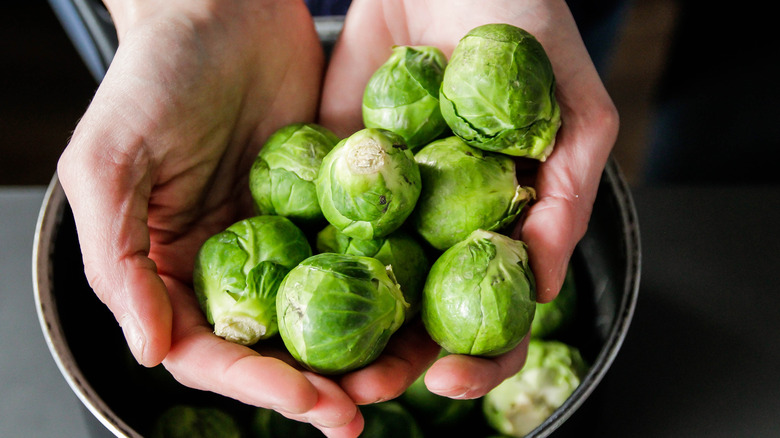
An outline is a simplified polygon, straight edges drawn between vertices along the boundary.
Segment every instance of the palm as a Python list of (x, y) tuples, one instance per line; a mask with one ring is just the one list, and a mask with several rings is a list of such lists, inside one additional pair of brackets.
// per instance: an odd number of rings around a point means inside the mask
[[(125, 99), (123, 105), (127, 130), (140, 133), (147, 159), (154, 169), (138, 189), (148, 188), (148, 219), (151, 244), (150, 258), (156, 261), (160, 270), (183, 282), (189, 282), (194, 253), (205, 238), (234, 221), (251, 213), (247, 179), (248, 170), (255, 155), (270, 133), (285, 124), (314, 118), (319, 86), (321, 56), (318, 42), (312, 32), (301, 32), (309, 23), (304, 22), (274, 30), (262, 29), (263, 35), (239, 35), (237, 29), (246, 34), (245, 26), (235, 26), (225, 30), (204, 29), (195, 34), (185, 23), (181, 23), (181, 32), (153, 35), (155, 28), (137, 30), (126, 36), (127, 54), (120, 49), (114, 62), (118, 67), (106, 79), (116, 76), (135, 78), (116, 98)], [(212, 40), (234, 42), (229, 48), (208, 46)], [(215, 38), (208, 32), (234, 32)], [(135, 59), (144, 59), (143, 65), (133, 64)]]

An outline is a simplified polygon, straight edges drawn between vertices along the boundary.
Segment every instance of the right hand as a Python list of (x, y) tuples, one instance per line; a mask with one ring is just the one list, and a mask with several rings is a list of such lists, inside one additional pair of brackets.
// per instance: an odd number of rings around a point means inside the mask
[(295, 367), (282, 351), (265, 355), (214, 336), (192, 292), (192, 268), (197, 249), (210, 236), (252, 213), (247, 178), (254, 156), (271, 132), (289, 123), (315, 120), (323, 61), (322, 50), (307, 9), (301, 0), (213, 1), (168, 0), (106, 1), (119, 35), (119, 47), (107, 73), (60, 160), (57, 172), (74, 214), (88, 282), (102, 301), (113, 312), (137, 361), (149, 367), (162, 362), (177, 380), (188, 386), (218, 393), (252, 405), (276, 409), (290, 418), (310, 422), (332, 437), (355, 437), (362, 428), (362, 417), (351, 398), (333, 381)]
[[(392, 45), (431, 45), (439, 48), (449, 57), (460, 39), (472, 28), (489, 23), (508, 23), (525, 29), (537, 37), (547, 52), (556, 76), (556, 96), (561, 107), (562, 126), (552, 155), (534, 171), (528, 184), (536, 189), (537, 201), (529, 208), (521, 225), (512, 235), (528, 243), (530, 261), (536, 280), (538, 301), (547, 302), (555, 298), (563, 283), (571, 254), (586, 230), (602, 173), (617, 136), (619, 116), (589, 56), (567, 4), (563, 0), (354, 0), (345, 20), (344, 28), (336, 45), (326, 74), (319, 121), (339, 134), (345, 135), (362, 127), (361, 107), (363, 90), (372, 74), (389, 57)], [(429, 389), (439, 395), (456, 398), (478, 398), (522, 368), (527, 352), (528, 338), (512, 351), (494, 358), (450, 355), (437, 360), (427, 371), (425, 380)], [(382, 393), (365, 391), (377, 378), (376, 374), (358, 373), (343, 387), (358, 402), (374, 402)], [(417, 357), (424, 344), (408, 342), (397, 347), (397, 356), (409, 359)], [(394, 370), (392, 379), (397, 382), (410, 382), (415, 367)], [(399, 390), (399, 385), (388, 389)]]

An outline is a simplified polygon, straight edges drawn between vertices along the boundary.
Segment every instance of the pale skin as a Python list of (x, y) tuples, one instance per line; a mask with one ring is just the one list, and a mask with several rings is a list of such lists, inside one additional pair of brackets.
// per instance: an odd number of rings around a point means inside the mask
[(524, 28), (538, 37), (551, 58), (556, 75), (563, 122), (554, 152), (533, 176), (538, 198), (514, 236), (527, 241), (541, 301), (552, 300), (562, 284), (568, 259), (586, 229), (599, 178), (617, 134), (618, 116), (587, 54), (564, 1), (472, 0), (354, 0), (327, 71), (308, 11), (300, 0), (271, 1), (105, 0), (116, 25), (120, 43), (115, 59), (59, 162), (58, 174), (75, 216), (88, 279), (96, 294), (115, 315), (138, 362), (149, 367), (161, 363), (184, 385), (222, 394), (253, 405), (275, 409), (291, 418), (312, 423), (330, 437), (356, 437), (364, 424), (357, 405), (395, 398), (429, 366), (425, 382), (432, 391), (453, 398), (479, 398), (523, 365), (528, 343), (524, 342), (511, 352), (493, 359), (451, 356), (436, 360), (439, 350), (417, 323), (403, 328), (376, 362), (361, 370), (330, 379), (298, 368), (286, 353), (239, 346), (214, 336), (191, 291), (192, 265), (196, 251), (206, 238), (251, 213), (247, 176), (253, 157), (271, 132), (292, 122), (317, 121), (343, 136), (359, 128), (361, 92), (371, 73), (386, 59), (393, 44), (436, 45), (449, 55), (460, 37), (477, 24), (507, 22)]

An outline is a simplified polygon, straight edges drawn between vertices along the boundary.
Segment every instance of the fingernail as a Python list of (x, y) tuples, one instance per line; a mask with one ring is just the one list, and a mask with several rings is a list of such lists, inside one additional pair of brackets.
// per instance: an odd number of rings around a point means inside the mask
[(434, 389), (430, 389), (430, 391), (439, 395), (442, 396), (454, 399), (461, 399), (466, 398), (470, 391), (470, 388), (455, 387), (457, 388), (450, 388), (446, 390), (444, 389), (440, 390)]
[(131, 317), (127, 316), (122, 318), (121, 325), (125, 337), (132, 353), (138, 363), (143, 364), (144, 362), (144, 357), (143, 357), (145, 345), (145, 338), (141, 330), (136, 321)]
[(450, 398), (455, 399), (463, 399), (467, 398), (467, 394), (469, 393), (469, 390), (467, 390), (459, 394), (449, 396)]

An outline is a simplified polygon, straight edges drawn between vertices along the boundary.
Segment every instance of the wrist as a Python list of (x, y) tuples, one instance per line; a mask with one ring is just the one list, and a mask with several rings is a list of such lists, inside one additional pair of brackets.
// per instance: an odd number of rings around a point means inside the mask
[(205, 22), (216, 20), (228, 23), (234, 20), (259, 15), (261, 19), (276, 15), (281, 11), (299, 8), (307, 9), (304, 0), (257, 0), (249, 2), (238, 0), (103, 0), (104, 4), (110, 13), (118, 34), (120, 41), (125, 33), (139, 24), (153, 18), (167, 15), (173, 17), (189, 17), (191, 20)]
[(147, 11), (154, 11), (159, 2), (156, 0), (102, 0), (110, 14), (118, 35), (121, 37), (133, 24), (137, 22), (143, 17), (147, 15)]

